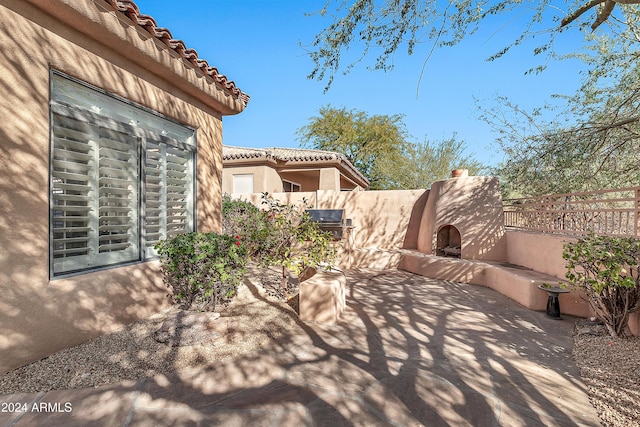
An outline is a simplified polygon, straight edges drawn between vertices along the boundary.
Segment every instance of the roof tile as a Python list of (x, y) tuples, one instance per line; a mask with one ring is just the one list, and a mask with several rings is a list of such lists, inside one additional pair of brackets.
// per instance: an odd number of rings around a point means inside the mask
[(171, 33), (168, 29), (158, 26), (154, 18), (148, 15), (141, 14), (137, 5), (131, 0), (104, 0), (115, 9), (123, 14), (169, 48), (175, 51), (179, 56), (209, 77), (221, 87), (246, 105), (249, 102), (250, 96), (239, 89), (235, 83), (219, 72), (217, 68), (209, 65), (207, 61), (198, 57), (198, 53), (195, 49), (187, 48), (183, 41), (178, 39), (174, 39)]
[(258, 159), (262, 158), (266, 160), (277, 161), (277, 160), (291, 162), (335, 161), (342, 164), (345, 168), (350, 170), (357, 176), (368, 183), (367, 179), (343, 154), (335, 152), (321, 150), (292, 148), (266, 148), (262, 149), (242, 147), (229, 146), (223, 145), (223, 160)]

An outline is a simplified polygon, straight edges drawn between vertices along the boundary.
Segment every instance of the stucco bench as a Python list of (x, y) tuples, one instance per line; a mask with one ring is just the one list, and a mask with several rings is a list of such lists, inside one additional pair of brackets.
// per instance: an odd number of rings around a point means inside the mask
[(299, 286), (299, 307), (300, 319), (304, 321), (311, 321), (321, 323), (334, 324), (339, 318), (346, 305), (346, 279), (344, 273), (339, 270), (324, 271), (320, 270), (314, 270), (309, 273), (306, 279), (301, 282)]
[[(540, 311), (545, 311), (548, 299), (548, 294), (537, 287), (543, 284), (554, 284), (558, 282), (559, 278), (526, 268), (502, 262), (496, 262), (460, 259), (430, 255), (407, 251), (402, 256), (397, 268), (427, 277), (484, 286), (495, 290), (530, 309)], [(573, 292), (562, 296), (564, 302), (562, 303), (563, 313), (584, 317), (590, 316), (588, 305)]]

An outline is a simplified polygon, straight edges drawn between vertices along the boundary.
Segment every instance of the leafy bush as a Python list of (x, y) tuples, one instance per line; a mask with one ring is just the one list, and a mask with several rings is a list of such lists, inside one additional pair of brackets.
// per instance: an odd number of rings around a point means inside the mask
[(633, 238), (622, 238), (598, 236), (592, 234), (575, 242), (564, 244), (563, 257), (567, 262), (567, 270), (566, 277), (571, 285), (583, 291), (587, 295), (589, 304), (594, 311), (604, 322), (609, 332), (612, 337), (623, 337), (628, 336), (628, 325), (629, 315), (640, 308), (640, 283), (638, 275), (640, 260), (640, 240)]
[(320, 230), (318, 224), (311, 220), (307, 212), (304, 212), (304, 207), (283, 204), (273, 198), (268, 194), (264, 192), (262, 203), (267, 206), (264, 213), (268, 230), (268, 239), (265, 243), (266, 250), (264, 256), (261, 260), (263, 264), (280, 266), (282, 270), (282, 282), (283, 292), (286, 299), (286, 289), (287, 271), (290, 271), (299, 278), (304, 275), (307, 268), (312, 268), (324, 263), (330, 264), (334, 262), (335, 256), (334, 240), (331, 234)]
[(270, 230), (267, 218), (261, 210), (250, 202), (238, 199), (233, 199), (228, 195), (224, 194), (222, 204), (222, 233), (231, 236), (240, 236), (249, 256), (255, 259), (260, 259), (264, 253), (269, 250), (269, 236)]
[(179, 235), (169, 240), (160, 241), (155, 247), (160, 255), (165, 284), (172, 290), (172, 296), (174, 303), (178, 303), (184, 308), (192, 308), (204, 311), (212, 311), (220, 304), (229, 300), (234, 296), (243, 276), (246, 271), (247, 253), (239, 235), (235, 236), (220, 235), (215, 233), (206, 233), (194, 232)]
[(290, 205), (279, 202), (267, 193), (263, 193), (262, 204), (266, 207), (259, 209), (247, 201), (233, 200), (228, 196), (223, 197), (223, 230), (225, 234), (239, 235), (246, 246), (249, 256), (263, 266), (280, 266), (282, 270), (282, 281), (283, 293), (286, 297), (286, 283), (288, 270), (299, 277), (303, 275), (306, 269), (324, 263), (332, 263), (335, 258), (334, 242), (331, 235), (320, 230), (304, 211), (305, 206)]

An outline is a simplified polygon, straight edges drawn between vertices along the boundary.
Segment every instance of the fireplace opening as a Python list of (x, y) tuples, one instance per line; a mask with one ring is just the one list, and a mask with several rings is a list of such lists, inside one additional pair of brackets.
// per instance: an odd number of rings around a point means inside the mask
[(453, 225), (441, 226), (437, 233), (436, 246), (436, 255), (441, 256), (446, 256), (450, 257), (461, 258), (461, 236), (459, 230)]

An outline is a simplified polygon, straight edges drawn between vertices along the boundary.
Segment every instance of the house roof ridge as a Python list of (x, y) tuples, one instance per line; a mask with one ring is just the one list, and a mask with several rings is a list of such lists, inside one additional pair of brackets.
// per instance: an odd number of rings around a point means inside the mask
[(349, 170), (355, 175), (359, 177), (369, 184), (369, 181), (349, 160), (344, 154), (332, 151), (302, 148), (284, 147), (261, 148), (243, 147), (223, 145), (223, 160), (248, 159), (263, 157), (272, 160), (307, 162), (333, 160), (343, 165), (343, 167)]
[(184, 60), (192, 65), (193, 67), (202, 71), (204, 75), (209, 77), (219, 86), (225, 91), (243, 103), (245, 108), (251, 97), (238, 88), (234, 82), (230, 80), (215, 67), (210, 65), (205, 59), (201, 59), (195, 49), (187, 48), (184, 42), (178, 39), (174, 39), (172, 34), (167, 28), (159, 27), (156, 21), (152, 16), (141, 13), (138, 7), (133, 0), (103, 0), (116, 10), (120, 12), (170, 49), (174, 51)]
[(263, 157), (268, 158), (272, 157), (269, 152), (264, 149), (249, 147), (244, 147), (224, 145), (222, 146), (223, 156), (222, 154), (223, 159), (227, 159), (232, 160), (232, 159), (253, 158), (258, 158)]

